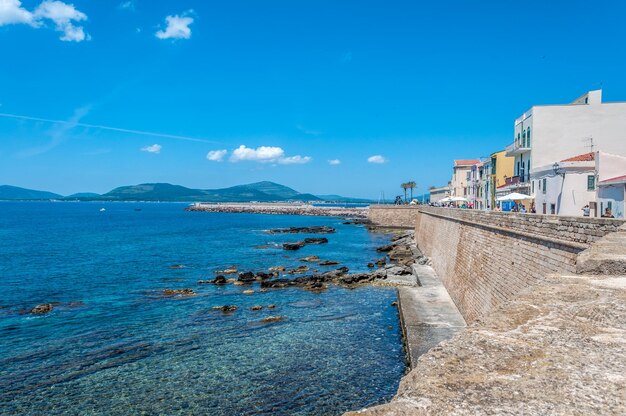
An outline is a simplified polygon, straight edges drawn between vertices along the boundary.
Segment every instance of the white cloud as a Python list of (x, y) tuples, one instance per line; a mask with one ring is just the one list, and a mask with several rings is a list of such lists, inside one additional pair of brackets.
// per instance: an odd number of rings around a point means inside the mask
[(55, 30), (62, 33), (61, 40), (78, 42), (90, 39), (90, 35), (86, 34), (82, 26), (75, 25), (76, 22), (87, 20), (87, 16), (83, 13), (76, 9), (74, 5), (69, 4), (59, 1), (48, 0), (44, 1), (32, 12), (22, 7), (20, 0), (0, 0), (0, 26), (11, 24), (27, 24), (36, 28), (42, 27), (47, 20), (52, 21), (55, 26)]
[(308, 156), (295, 155), (293, 156), (286, 156), (284, 151), (281, 147), (263, 146), (255, 148), (249, 148), (244, 145), (240, 145), (237, 149), (233, 150), (230, 158), (230, 162), (251, 161), (262, 163), (273, 163), (285, 165), (296, 164), (305, 164), (311, 162), (312, 158)]
[(333, 159), (328, 161), (328, 163), (331, 165), (340, 165), (341, 163), (342, 162), (338, 159)]
[(381, 155), (375, 155), (371, 156), (366, 160), (370, 163), (378, 164), (382, 164), (388, 162), (388, 160), (384, 157)]
[(263, 163), (271, 162), (275, 162), (284, 156), (284, 150), (279, 147), (261, 146), (255, 149), (246, 147), (245, 145), (241, 145), (236, 149), (234, 150), (230, 158), (230, 162), (247, 161), (255, 161)]
[(140, 149), (142, 151), (150, 153), (159, 154), (162, 148), (162, 146), (158, 144), (154, 144), (152, 145), (146, 146)]
[(313, 160), (312, 159), (311, 157), (307, 156), (303, 157), (299, 155), (294, 155), (296, 156), (287, 157), (283, 157), (279, 159), (278, 158), (278, 163), (287, 165), (290, 164), (304, 164), (308, 163)]
[(87, 20), (87, 16), (83, 13), (77, 10), (73, 5), (58, 1), (45, 0), (34, 11), (33, 15), (37, 20), (48, 19), (53, 21), (55, 25), (55, 30), (63, 33), (60, 39), (64, 41), (71, 41), (80, 42), (91, 38), (86, 34), (82, 26), (75, 26), (73, 22), (78, 22)]
[(160, 39), (189, 39), (192, 33), (189, 26), (193, 23), (194, 19), (191, 17), (183, 15), (182, 16), (176, 15), (170, 15), (166, 17), (167, 26), (164, 30), (160, 30), (155, 33), (155, 36)]
[(127, 0), (129, 1), (124, 1), (118, 5), (118, 8), (124, 10), (129, 10), (134, 11), (135, 9), (135, 1), (133, 0)]
[(224, 149), (225, 150), (213, 150), (208, 152), (206, 158), (211, 161), (221, 162), (228, 152), (228, 151)]
[(25, 9), (21, 5), (21, 1), (17, 0), (0, 0), (0, 26), (12, 24), (27, 24), (33, 26), (37, 26), (37, 24), (34, 20), (32, 13)]

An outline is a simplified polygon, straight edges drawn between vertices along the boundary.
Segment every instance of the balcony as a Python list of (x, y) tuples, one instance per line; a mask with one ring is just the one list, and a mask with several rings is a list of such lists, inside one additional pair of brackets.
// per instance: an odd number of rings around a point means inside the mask
[(524, 143), (520, 145), (519, 145), (515, 142), (510, 145), (506, 147), (506, 156), (509, 157), (514, 156), (512, 157), (517, 156), (530, 151), (532, 149), (529, 147)]

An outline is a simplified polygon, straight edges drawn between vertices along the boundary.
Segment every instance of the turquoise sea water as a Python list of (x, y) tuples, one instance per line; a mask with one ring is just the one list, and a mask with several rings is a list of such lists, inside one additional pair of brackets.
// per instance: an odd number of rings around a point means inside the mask
[[(368, 287), (351, 290), (333, 286), (321, 294), (294, 288), (258, 292), (259, 287), (198, 285), (197, 280), (214, 278), (214, 271), (235, 265), (242, 271), (262, 271), (279, 264), (292, 268), (303, 264), (297, 258), (312, 255), (340, 262), (354, 271), (363, 271), (376, 254), (374, 249), (390, 238), (353, 225), (345, 225), (337, 218), (184, 212), (184, 204), (97, 203), (0, 203), (0, 414), (108, 414), (311, 415), (332, 415), (390, 400), (405, 369), (397, 311), (391, 304), (397, 298), (393, 289)], [(272, 227), (327, 225), (337, 228), (327, 245), (309, 245), (294, 253), (272, 247), (274, 243), (299, 240), (309, 235), (269, 235), (263, 231)], [(23, 312), (44, 302), (55, 302), (55, 309), (46, 316), (34, 316)], [(166, 298), (159, 294), (165, 289), (192, 288), (198, 296)], [(226, 304), (238, 305), (238, 310), (227, 316), (210, 308)], [(283, 322), (263, 324), (261, 318), (271, 315), (286, 316)], [(251, 311), (250, 306), (276, 304), (276, 310)], [(256, 294), (244, 295), (243, 290), (253, 288)], [(178, 263), (186, 266), (178, 269), (168, 267)]]

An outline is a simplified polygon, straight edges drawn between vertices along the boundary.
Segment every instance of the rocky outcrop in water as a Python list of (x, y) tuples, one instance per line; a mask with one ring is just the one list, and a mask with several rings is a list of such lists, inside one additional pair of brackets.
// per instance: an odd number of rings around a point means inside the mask
[(336, 229), (326, 226), (312, 226), (310, 227), (292, 227), (288, 228), (272, 229), (267, 232), (273, 234), (328, 234), (335, 233)]
[(320, 260), (321, 259), (317, 256), (306, 256), (308, 257), (300, 258), (299, 261), (304, 262), (319, 262)]
[(163, 290), (162, 295), (165, 296), (190, 296), (195, 295), (195, 293), (192, 289), (188, 288), (185, 288), (181, 289), (167, 289)]
[(335, 261), (326, 260), (319, 262), (320, 267), (321, 266), (329, 266), (341, 264), (339, 262)]
[(268, 316), (262, 319), (263, 324), (264, 323), (270, 323), (284, 321), (286, 317), (282, 316)]
[(41, 315), (50, 313), (54, 308), (52, 304), (51, 303), (47, 303), (45, 304), (41, 304), (34, 307), (30, 310), (31, 315), (32, 314)]
[(287, 243), (283, 243), (282, 246), (284, 250), (286, 250), (293, 251), (298, 250), (305, 246), (307, 244), (303, 241), (299, 241), (297, 242)]
[(326, 238), (321, 237), (323, 238), (305, 238), (304, 240), (305, 244), (324, 244), (328, 243), (329, 240)]
[(215, 310), (220, 311), (224, 313), (231, 313), (237, 310), (237, 306), (235, 305), (224, 305), (220, 306), (215, 306), (211, 309)]

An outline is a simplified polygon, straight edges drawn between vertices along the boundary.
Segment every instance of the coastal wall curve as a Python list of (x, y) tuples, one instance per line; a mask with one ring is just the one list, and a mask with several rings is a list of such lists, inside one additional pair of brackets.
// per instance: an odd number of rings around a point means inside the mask
[(412, 229), (415, 227), (418, 211), (418, 207), (414, 205), (370, 205), (368, 213), (368, 219), (375, 225), (387, 227)]
[(482, 318), (499, 305), (514, 298), (517, 294), (551, 273), (561, 272), (576, 273), (578, 254), (590, 247), (592, 243), (610, 233), (617, 231), (622, 224), (622, 220), (506, 213), (421, 206), (415, 217), (416, 240), (421, 251), (430, 257), (434, 268), (461, 313), (467, 322)]

